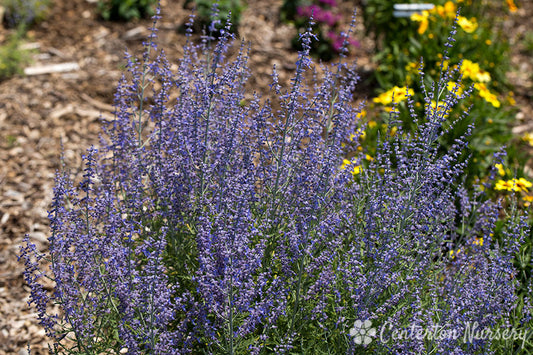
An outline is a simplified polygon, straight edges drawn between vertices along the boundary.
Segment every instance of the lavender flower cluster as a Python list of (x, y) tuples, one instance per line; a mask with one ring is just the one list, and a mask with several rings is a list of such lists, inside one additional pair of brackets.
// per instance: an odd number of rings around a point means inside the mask
[[(397, 329), (408, 329), (411, 324), (429, 328), (443, 323), (462, 331), (469, 322), (477, 322), (482, 327), (509, 327), (519, 285), (512, 261), (528, 228), (521, 216), (512, 217), (505, 229), (505, 245), (491, 240), (500, 208), (480, 194), (473, 196), (460, 184), (463, 165), (456, 161), (468, 149), (466, 137), (442, 155), (437, 141), (446, 131), (447, 115), (458, 100), (455, 95), (440, 96), (454, 72), (444, 72), (440, 81), (427, 90), (426, 117), (416, 118), (420, 129), (414, 134), (403, 132), (393, 110), (389, 126), (398, 128), (382, 138), (375, 159), (357, 174), (340, 167), (349, 147), (356, 148), (364, 128), (357, 117), (362, 108), (353, 106), (352, 92), (358, 80), (354, 67), (341, 61), (325, 68), (320, 79), (308, 54), (313, 35), (310, 29), (300, 37), (303, 45), (289, 89), (282, 88), (274, 67), (270, 99), (246, 94), (248, 48), (243, 45), (232, 55), (233, 36), (227, 29), (206, 35), (195, 45), (190, 22), (183, 58), (175, 72), (155, 43), (155, 27), (140, 61), (127, 54), (128, 72), (119, 83), (115, 98), (116, 119), (106, 123), (100, 149), (90, 148), (86, 154), (83, 178), (76, 184), (67, 171), (58, 173), (50, 217), (51, 231), (49, 251), (41, 255), (28, 239), (20, 252), (26, 267), (25, 277), (32, 290), (30, 297), (56, 353), (98, 354), (265, 353), (491, 353), (497, 340), (479, 339), (464, 343), (462, 339), (406, 337), (400, 342), (377, 337), (364, 347), (350, 332), (355, 320), (371, 320), (374, 325), (392, 325)], [(48, 294), (39, 280), (48, 276), (56, 282), (53, 294)], [(524, 305), (522, 321), (530, 325), (529, 304)], [(59, 304), (62, 314), (50, 314), (50, 303)], [(444, 101), (444, 109), (432, 109), (431, 101)], [(356, 155), (352, 160), (357, 165), (363, 158)]]

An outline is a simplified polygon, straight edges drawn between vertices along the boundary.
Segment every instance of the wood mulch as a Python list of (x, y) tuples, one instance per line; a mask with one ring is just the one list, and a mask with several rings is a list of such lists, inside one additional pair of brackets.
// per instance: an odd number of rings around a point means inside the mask
[[(100, 131), (99, 116), (112, 117), (114, 91), (124, 65), (124, 49), (129, 48), (132, 53), (139, 53), (152, 21), (145, 20), (122, 23), (104, 22), (97, 17), (96, 0), (56, 0), (46, 20), (35, 26), (29, 32), (29, 41), (35, 49), (32, 66), (40, 68), (54, 64), (72, 65), (67, 71), (36, 75), (17, 76), (0, 83), (0, 240), (0, 354), (26, 354), (28, 342), (32, 347), (32, 354), (47, 354), (44, 330), (38, 326), (35, 309), (28, 307), (29, 289), (23, 281), (23, 266), (17, 262), (18, 250), (24, 236), (28, 234), (42, 251), (46, 250), (49, 235), (47, 213), (51, 200), (55, 171), (60, 168), (61, 143), (66, 165), (76, 173), (82, 169), (81, 156), (90, 145), (98, 145)], [(296, 34), (295, 28), (279, 22), (277, 12), (283, 0), (248, 0), (249, 6), (243, 14), (239, 35), (252, 43), (250, 55), (250, 67), (254, 74), (248, 85), (261, 93), (267, 91), (273, 64), (279, 69), (282, 82), (286, 82), (292, 72), (297, 55), (291, 48), (289, 39)], [(516, 87), (515, 95), (520, 111), (517, 116), (517, 125), (523, 131), (533, 132), (532, 103), (533, 58), (520, 42), (527, 31), (532, 31), (533, 4), (524, 0), (518, 12), (507, 20), (513, 43), (512, 61), (514, 69), (508, 76)], [(163, 18), (158, 25), (159, 47), (164, 48), (170, 60), (175, 63), (181, 54), (185, 37), (176, 30), (186, 21), (190, 11), (183, 8), (184, 0), (162, 0)], [(359, 20), (355, 36), (363, 44), (355, 53), (360, 69), (371, 70), (372, 41), (365, 36)], [(348, 14), (355, 1), (345, 1), (343, 5)], [(0, 41), (8, 31), (0, 28)], [(357, 95), (363, 98), (364, 92)]]

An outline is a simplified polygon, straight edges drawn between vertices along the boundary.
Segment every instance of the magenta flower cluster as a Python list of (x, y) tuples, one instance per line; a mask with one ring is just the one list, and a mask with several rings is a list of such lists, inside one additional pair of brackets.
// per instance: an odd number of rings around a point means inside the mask
[[(313, 19), (319, 23), (324, 23), (331, 27), (333, 27), (337, 25), (341, 18), (341, 16), (323, 8), (315, 4), (304, 6), (297, 8), (297, 14), (302, 17), (309, 18), (313, 17)], [(332, 6), (335, 6), (336, 4), (334, 1)]]
[(355, 47), (359, 47), (359, 42), (352, 38), (347, 37), (343, 34), (338, 32), (338, 28), (342, 19), (342, 15), (334, 13), (333, 9), (337, 6), (337, 2), (334, 0), (319, 0), (318, 4), (302, 5), (297, 7), (297, 16), (308, 21), (312, 19), (317, 25), (318, 27), (323, 26), (327, 27), (324, 30), (326, 34), (324, 39), (329, 40), (332, 48), (336, 53), (340, 53), (342, 48), (344, 47), (344, 41), (347, 40), (349, 45)]
[[(211, 34), (194, 43), (190, 25), (183, 57), (175, 70), (154, 44), (155, 28), (141, 61), (127, 54), (127, 74), (120, 80), (115, 97), (116, 119), (105, 123), (100, 149), (90, 148), (84, 158), (85, 168), (81, 181), (74, 183), (67, 171), (58, 173), (50, 217), (51, 231), (49, 251), (41, 255), (28, 238), (20, 253), (26, 267), (25, 278), (31, 288), (30, 299), (56, 353), (198, 354), (341, 353), (489, 353), (496, 340), (482, 339), (468, 344), (459, 339), (410, 339), (388, 343), (376, 338), (366, 349), (349, 334), (355, 320), (372, 320), (374, 324), (392, 324), (400, 330), (412, 324), (427, 328), (444, 323), (461, 330), (471, 321), (485, 328), (509, 325), (519, 286), (513, 261), (527, 228), (522, 218), (514, 217), (504, 229), (506, 243), (502, 245), (491, 240), (500, 208), (482, 195), (472, 196), (460, 185), (463, 164), (457, 163), (468, 148), (466, 136), (443, 154), (437, 141), (446, 131), (447, 115), (458, 100), (452, 93), (444, 98), (444, 110), (432, 110), (430, 102), (437, 99), (454, 73), (447, 72), (426, 94), (429, 106), (416, 134), (404, 132), (393, 111), (389, 125), (398, 130), (381, 138), (378, 151), (370, 165), (357, 175), (340, 167), (349, 147), (356, 148), (364, 126), (357, 119), (362, 107), (354, 107), (352, 92), (358, 80), (354, 67), (342, 62), (324, 68), (324, 77), (313, 74), (309, 52), (313, 36), (309, 28), (301, 37), (302, 46), (290, 86), (283, 89), (273, 68), (271, 97), (263, 98), (248, 89), (248, 50), (243, 44), (231, 60), (227, 57), (233, 39), (228, 27), (215, 37)], [(49, 294), (40, 282), (44, 276), (55, 280), (54, 292)], [(61, 306), (61, 314), (50, 313), (51, 301)], [(528, 303), (523, 307), (524, 322), (530, 322)], [(464, 249), (451, 259), (445, 249)], [(46, 272), (44, 261), (51, 263)]]

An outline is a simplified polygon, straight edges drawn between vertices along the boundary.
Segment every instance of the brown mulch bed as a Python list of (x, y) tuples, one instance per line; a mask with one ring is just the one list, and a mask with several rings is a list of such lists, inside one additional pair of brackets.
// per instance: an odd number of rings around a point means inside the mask
[[(97, 145), (100, 131), (99, 116), (112, 117), (114, 89), (124, 66), (123, 53), (126, 48), (137, 54), (152, 22), (148, 20), (119, 23), (105, 22), (98, 18), (95, 0), (56, 0), (46, 21), (33, 27), (29, 33), (30, 40), (38, 48), (34, 56), (33, 66), (72, 62), (77, 63), (80, 69), (68, 72), (21, 77), (17, 76), (0, 83), (0, 163), (0, 261), (0, 354), (25, 354), (27, 343), (32, 344), (32, 354), (46, 353), (44, 330), (38, 326), (35, 309), (27, 307), (29, 289), (24, 283), (22, 275), (23, 267), (17, 261), (18, 248), (27, 233), (42, 251), (47, 248), (48, 226), (47, 212), (51, 200), (55, 171), (60, 168), (61, 142), (66, 165), (74, 171), (81, 170), (81, 154), (91, 145)], [(297, 55), (291, 48), (289, 39), (295, 35), (295, 29), (279, 22), (277, 11), (283, 0), (248, 0), (249, 5), (242, 18), (239, 35), (251, 44), (250, 67), (254, 74), (248, 85), (260, 92), (265, 92), (269, 84), (272, 65), (279, 67), (282, 81), (288, 81)], [(519, 42), (527, 31), (532, 31), (533, 4), (524, 0), (518, 12), (507, 20), (513, 42), (512, 62), (516, 69), (508, 75), (515, 85), (517, 104), (520, 108), (516, 124), (533, 133), (532, 86), (533, 58)], [(176, 30), (188, 18), (189, 10), (183, 9), (183, 1), (162, 0), (163, 18), (159, 24), (159, 45), (174, 63), (180, 57), (184, 36)], [(356, 54), (359, 66), (366, 70), (371, 69), (372, 42), (363, 36), (363, 30), (359, 24), (355, 36), (363, 44)], [(351, 5), (349, 1), (343, 4), (349, 13)], [(7, 31), (0, 29), (0, 38)]]

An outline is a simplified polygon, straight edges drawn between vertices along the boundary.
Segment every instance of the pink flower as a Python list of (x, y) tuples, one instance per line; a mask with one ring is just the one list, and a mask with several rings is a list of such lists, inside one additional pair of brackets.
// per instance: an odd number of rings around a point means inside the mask
[(317, 21), (325, 23), (331, 27), (335, 25), (338, 21), (340, 17), (333, 14), (332, 12), (328, 11), (321, 11), (317, 17), (316, 18)]
[(311, 5), (299, 7), (297, 9), (297, 14), (302, 17), (306, 17), (308, 18), (313, 17), (313, 19), (317, 19), (321, 16), (322, 10), (318, 5)]
[[(327, 35), (327, 37), (331, 39), (333, 48), (336, 52), (340, 52), (341, 49), (344, 41), (344, 37), (340, 34), (335, 33), (334, 31), (329, 31)], [(351, 38), (347, 38), (348, 43), (347, 44), (357, 48), (361, 45), (358, 41)]]

